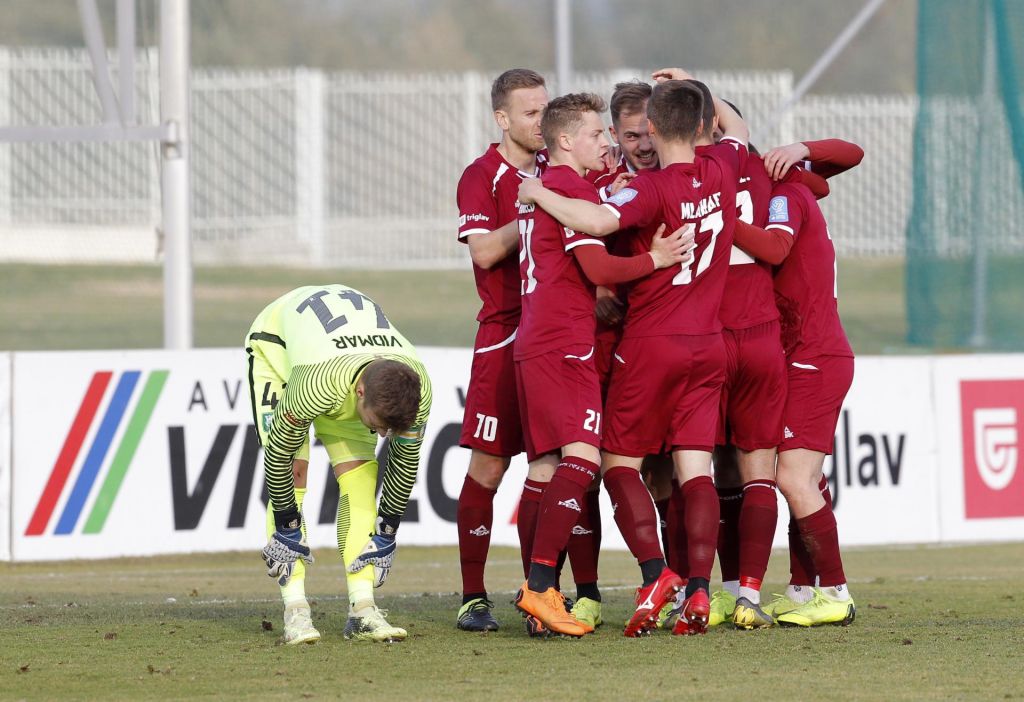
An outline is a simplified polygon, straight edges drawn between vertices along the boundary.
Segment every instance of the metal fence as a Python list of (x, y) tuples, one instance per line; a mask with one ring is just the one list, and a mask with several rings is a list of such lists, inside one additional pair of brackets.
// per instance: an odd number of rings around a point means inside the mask
[[(472, 72), (435, 74), (326, 72), (300, 68), (274, 71), (195, 70), (192, 77), (193, 233), (195, 262), (213, 264), (279, 264), (343, 267), (466, 267), (469, 255), (456, 238), (455, 187), (463, 168), (499, 136), (489, 106), (490, 75)], [(159, 171), (155, 144), (69, 144), (0, 144), (0, 261), (153, 261), (159, 259)], [(770, 134), (759, 134), (761, 148), (804, 138), (842, 137), (863, 145), (868, 155), (860, 168), (840, 178), (824, 207), (842, 256), (901, 256), (911, 193), (911, 144), (916, 103), (912, 96), (855, 96), (805, 98)], [(84, 51), (0, 49), (0, 124), (42, 126), (101, 121)], [(790, 72), (699, 72), (716, 92), (739, 105), (755, 130), (793, 89)], [(155, 51), (143, 51), (138, 59), (137, 100), (140, 113), (155, 121), (159, 94)], [(642, 70), (621, 70), (609, 73), (576, 73), (573, 86), (608, 96), (615, 81), (645, 76)]]

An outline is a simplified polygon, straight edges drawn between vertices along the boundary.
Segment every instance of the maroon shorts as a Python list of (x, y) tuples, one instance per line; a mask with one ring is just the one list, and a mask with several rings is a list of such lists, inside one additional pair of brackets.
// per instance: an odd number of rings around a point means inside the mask
[(507, 457), (516, 455), (523, 451), (523, 439), (516, 388), (513, 357), (515, 325), (485, 323), (480, 325), (475, 343), (469, 388), (467, 392), (460, 446), (480, 450), (492, 455)]
[(593, 355), (593, 346), (571, 345), (558, 350), (515, 362), (516, 379), (528, 462), (577, 441), (600, 447), (602, 417), (601, 390)]
[(731, 444), (746, 451), (778, 447), (783, 438), (783, 413), (786, 397), (786, 362), (780, 339), (780, 325), (776, 319), (743, 330), (724, 330), (723, 335), (727, 357), (726, 379), (722, 394), (718, 440), (719, 445)]
[(606, 406), (606, 425), (602, 448), (612, 453), (636, 457), (679, 449), (712, 451), (717, 434), (721, 390), (725, 377), (725, 349), (721, 334), (699, 336), (679, 335), (623, 339), (618, 347)]
[(777, 449), (781, 452), (800, 448), (830, 454), (833, 450), (835, 432), (844, 399), (852, 383), (854, 372), (854, 361), (853, 357), (831, 356), (820, 356), (799, 362), (787, 361), (788, 389), (784, 415), (784, 439)]

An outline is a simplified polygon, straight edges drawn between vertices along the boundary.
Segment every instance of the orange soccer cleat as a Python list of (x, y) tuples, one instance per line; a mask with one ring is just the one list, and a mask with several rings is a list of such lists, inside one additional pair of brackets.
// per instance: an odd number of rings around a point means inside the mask
[(592, 627), (577, 620), (571, 613), (566, 611), (564, 597), (559, 591), (552, 587), (541, 593), (533, 592), (525, 582), (518, 592), (515, 599), (515, 605), (520, 611), (537, 619), (550, 631), (559, 634), (576, 637), (580, 637), (593, 631)]

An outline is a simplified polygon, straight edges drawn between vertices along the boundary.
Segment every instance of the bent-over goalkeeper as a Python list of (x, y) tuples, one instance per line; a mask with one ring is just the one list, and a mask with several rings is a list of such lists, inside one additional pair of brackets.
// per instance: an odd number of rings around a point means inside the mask
[[(378, 304), (364, 294), (341, 284), (297, 288), (274, 301), (259, 314), (246, 337), (249, 385), (255, 425), (264, 451), (264, 468), (270, 500), (267, 516), (268, 545), (262, 551), (269, 575), (278, 581), (284, 602), (285, 643), (315, 643), (321, 636), (313, 625), (304, 587), (305, 565), (313, 563), (301, 511), (307, 480), (310, 424), (325, 447), (338, 482), (337, 545), (346, 567), (349, 611), (344, 638), (389, 641), (405, 639), (407, 631), (389, 624), (374, 602), (373, 588), (382, 585), (391, 567), (396, 549), (395, 537), (418, 470), (422, 442), (431, 402), (431, 385), (425, 369), (411, 343), (391, 325)], [(375, 499), (378, 469), (376, 446), (378, 436), (390, 438), (379, 509)]]

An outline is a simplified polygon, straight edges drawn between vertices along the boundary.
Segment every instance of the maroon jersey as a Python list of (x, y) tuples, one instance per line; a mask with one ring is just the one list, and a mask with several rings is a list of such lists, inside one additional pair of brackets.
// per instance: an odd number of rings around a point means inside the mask
[(607, 189), (621, 173), (633, 172), (629, 166), (624, 156), (620, 156), (619, 160), (615, 167), (611, 169), (606, 168), (601, 170), (591, 170), (587, 172), (585, 177), (587, 181), (593, 184), (602, 200), (608, 196)]
[[(723, 326), (731, 330), (747, 329), (777, 319), (779, 315), (775, 302), (771, 269), (767, 263), (758, 261), (734, 245), (731, 249), (729, 266), (719, 316)], [(749, 152), (744, 164), (738, 186), (736, 200), (739, 220), (763, 228), (767, 224), (769, 203), (773, 184), (766, 171), (761, 157)]]
[(694, 163), (675, 163), (656, 171), (646, 171), (604, 203), (619, 219), (620, 228), (639, 227), (638, 233), (631, 237), (631, 254), (648, 251), (657, 227), (664, 222), (669, 233), (686, 223), (695, 227), (695, 247), (692, 260), (679, 266), (660, 269), (629, 288), (629, 306), (623, 338), (682, 334), (699, 335), (721, 332), (722, 326), (718, 316), (735, 229), (736, 215), (736, 190), (741, 166), (747, 155), (746, 146), (732, 139), (724, 139), (720, 144), (699, 150)]
[[(538, 152), (534, 172), (528, 173), (520, 171), (506, 161), (499, 152), (496, 144), (492, 144), (484, 154), (465, 169), (458, 184), (457, 197), (459, 212), (459, 240), (465, 243), (470, 235), (490, 232), (517, 218), (515, 207), (518, 197), (518, 188), (523, 178), (540, 175), (546, 163), (546, 152)], [(477, 318), (478, 322), (518, 323), (520, 312), (519, 270), (515, 256), (510, 255), (490, 269), (483, 269), (474, 264), (474, 272), (478, 294), (483, 304)]]
[[(533, 205), (521, 205), (519, 209), (520, 255), (520, 279), (522, 298), (522, 314), (515, 344), (514, 359), (521, 360), (578, 343), (593, 347), (595, 328), (595, 287), (587, 278), (572, 251), (575, 247), (589, 245), (605, 246), (601, 239), (565, 227), (545, 211)], [(570, 198), (582, 199), (597, 203), (599, 199), (594, 187), (569, 166), (560, 165), (548, 168), (542, 177), (543, 184), (552, 191)]]
[(793, 327), (783, 331), (783, 337), (792, 339), (786, 346), (787, 359), (792, 362), (810, 359), (824, 355), (853, 357), (852, 351), (840, 321), (838, 312), (835, 250), (824, 218), (815, 198), (807, 187), (799, 183), (782, 182), (774, 186), (766, 229), (780, 229), (794, 236), (793, 246), (785, 260), (776, 268), (774, 283), (778, 306), (783, 313), (784, 326)]

